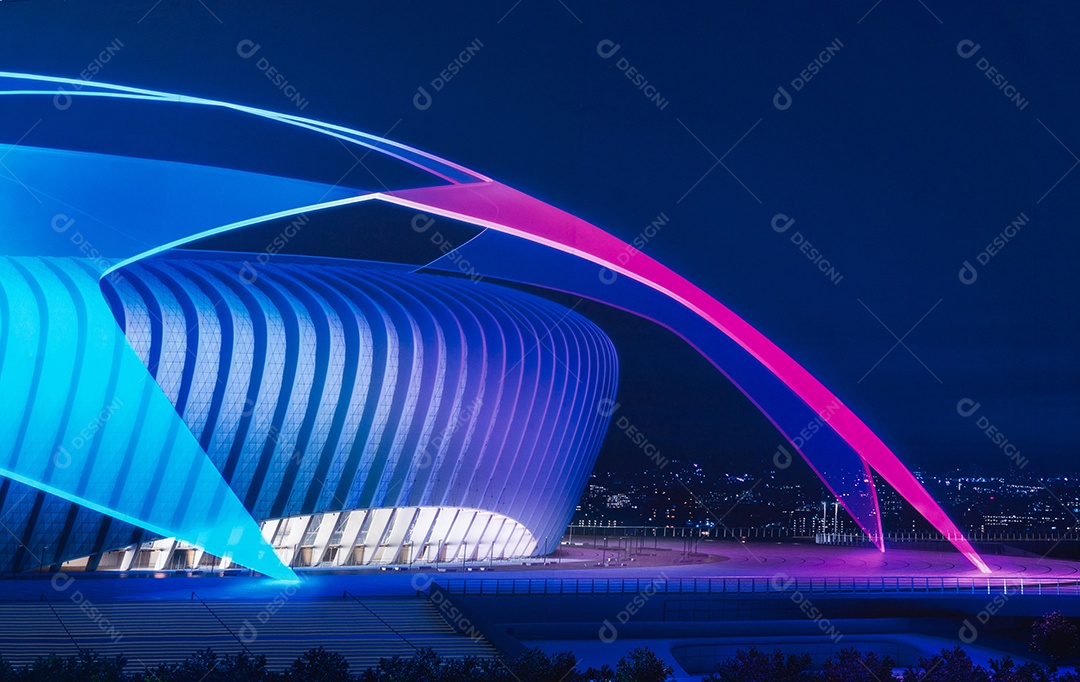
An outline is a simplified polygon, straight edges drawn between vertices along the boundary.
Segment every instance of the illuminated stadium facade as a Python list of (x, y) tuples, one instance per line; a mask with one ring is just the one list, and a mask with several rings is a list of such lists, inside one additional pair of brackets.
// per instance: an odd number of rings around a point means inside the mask
[[(595, 406), (614, 397), (617, 368), (613, 345), (598, 328), (570, 310), (528, 294), (479, 282), (348, 262), (280, 258), (255, 270), (229, 254), (202, 256), (169, 254), (128, 266), (100, 286), (125, 339), (150, 373), (144, 396), (159, 387), (285, 563), (303, 566), (343, 566), (516, 557), (553, 552), (593, 466), (608, 420)], [(56, 496), (5, 480), (5, 536), (0, 539), (0, 570), (14, 571), (86, 557), (70, 566), (101, 569), (227, 567), (197, 546), (151, 535)], [(101, 474), (120, 491), (180, 487), (179, 503), (200, 495), (196, 476), (167, 480), (164, 468), (145, 485), (131, 488), (147, 405), (113, 397), (84, 434), (58, 446), (51, 469), (85, 461), (89, 481)], [(97, 295), (98, 280), (83, 261), (15, 258), (0, 264), (5, 298), (12, 299), (24, 288), (41, 292), (43, 322), (59, 311), (75, 323), (75, 334), (86, 335), (86, 301)], [(34, 428), (60, 433), (81, 388), (73, 382), (67, 389), (65, 408)], [(99, 368), (108, 398), (120, 364)], [(109, 448), (93, 447), (98, 431), (109, 437)], [(37, 562), (19, 547), (44, 548)]]
[[(943, 510), (871, 428), (814, 376), (731, 309), (664, 265), (589, 223), (469, 169), (399, 143), (341, 126), (219, 101), (94, 82), (0, 72), (0, 150), (13, 181), (0, 184), (0, 205), (10, 229), (0, 234), (0, 415), (0, 472), (5, 513), (26, 522), (14, 545), (0, 546), (0, 563), (16, 569), (78, 556), (100, 567), (103, 553), (119, 568), (198, 565), (206, 554), (279, 578), (294, 577), (289, 565), (344, 565), (541, 554), (555, 548), (598, 451), (615, 387), (616, 362), (610, 343), (596, 328), (569, 310), (491, 281), (563, 292), (617, 307), (668, 328), (702, 354), (755, 404), (806, 461), (872, 542), (884, 550), (874, 473), (890, 484), (984, 573), (988, 568)], [(434, 218), (472, 229), (471, 236), (419, 263), (383, 257), (377, 265), (341, 258), (259, 257), (230, 253), (191, 255), (184, 248), (288, 219), (368, 207), (411, 213), (414, 233)], [(331, 183), (302, 151), (342, 149), (388, 166), (374, 189)], [(55, 95), (59, 86), (76, 104), (65, 117), (86, 116), (78, 135), (42, 128), (33, 146), (22, 140), (35, 126), (32, 104)], [(397, 239), (373, 214), (358, 213), (353, 225), (371, 241)], [(196, 139), (163, 143), (159, 120), (190, 117), (169, 129)], [(798, 436), (809, 422), (822, 425), (811, 441)], [(153, 539), (154, 556), (140, 558), (139, 543)], [(213, 141), (198, 137), (228, 128)]]

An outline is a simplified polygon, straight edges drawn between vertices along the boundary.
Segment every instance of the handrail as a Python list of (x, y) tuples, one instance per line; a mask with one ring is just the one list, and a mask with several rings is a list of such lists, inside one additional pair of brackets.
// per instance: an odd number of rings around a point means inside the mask
[(387, 628), (401, 639), (418, 653), (422, 650), (394, 628), (373, 610), (354, 595), (347, 590), (343, 590), (343, 598), (350, 598), (355, 601), (366, 610)]
[(193, 591), (191, 593), (191, 599), (193, 600), (197, 599), (223, 627), (232, 636), (236, 639), (248, 656), (253, 658), (255, 657), (252, 651), (247, 647), (245, 642), (235, 633), (224, 622), (202, 598)]
[(67, 627), (63, 620), (55, 608), (45, 595), (44, 593), (40, 593), (39, 601), (45, 601), (52, 612), (59, 622), (64, 631), (80, 653), (83, 653), (83, 650)]
[(727, 577), (648, 579), (629, 578), (575, 579), (511, 579), (489, 578), (442, 579), (435, 581), (451, 594), (463, 596), (523, 596), (661, 594), (776, 594), (795, 592), (820, 594), (873, 593), (1004, 594), (1030, 594), (1080, 597), (1080, 578), (1062, 579), (921, 576), (864, 578), (845, 576), (802, 578), (790, 578), (781, 574), (773, 577)]
[[(603, 537), (681, 538), (685, 537), (719, 539), (765, 539), (785, 537), (807, 539), (826, 544), (872, 543), (876, 539), (863, 533), (835, 532), (816, 530), (812, 532), (798, 532), (787, 526), (768, 525), (735, 527), (724, 525), (707, 528), (680, 526), (612, 525), (592, 525), (570, 524), (563, 539), (577, 539)], [(945, 534), (935, 531), (886, 532), (882, 536), (885, 542), (898, 543), (923, 542), (947, 542), (962, 537), (974, 542), (1060, 542), (1080, 540), (1080, 531), (1071, 530), (1062, 532), (969, 532), (962, 534)]]

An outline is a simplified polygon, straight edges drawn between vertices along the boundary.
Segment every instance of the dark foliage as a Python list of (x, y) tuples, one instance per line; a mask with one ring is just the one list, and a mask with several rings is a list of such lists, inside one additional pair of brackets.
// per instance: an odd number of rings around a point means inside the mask
[(1056, 669), (1063, 660), (1074, 655), (1077, 651), (1078, 639), (1077, 628), (1058, 611), (1054, 611), (1036, 620), (1033, 625), (1030, 646), (1032, 651), (1045, 655), (1049, 661), (1052, 669)]

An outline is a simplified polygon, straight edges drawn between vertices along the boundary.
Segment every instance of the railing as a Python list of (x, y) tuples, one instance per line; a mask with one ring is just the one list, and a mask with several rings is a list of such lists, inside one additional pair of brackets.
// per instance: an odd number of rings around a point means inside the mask
[[(742, 539), (768, 539), (773, 538), (812, 539), (821, 544), (870, 544), (872, 538), (862, 533), (825, 532), (798, 533), (786, 526), (772, 525), (761, 527), (740, 527), (718, 526), (710, 528), (682, 527), (585, 525), (575, 524), (567, 528), (564, 539), (575, 539), (612, 537)], [(883, 536), (887, 543), (899, 543), (933, 541), (947, 542), (962, 537), (973, 542), (1074, 542), (1080, 540), (1080, 535), (1077, 531), (1057, 532), (972, 532), (962, 535), (956, 534), (944, 535), (938, 532), (922, 531), (918, 532), (887, 532)]]
[(243, 638), (236, 634), (200, 596), (196, 592), (192, 591), (190, 600), (198, 600), (218, 623), (238, 642), (248, 656), (254, 657), (254, 655), (248, 647)]
[(644, 579), (438, 579), (438, 583), (451, 594), (467, 596), (523, 596), (661, 594), (780, 594), (786, 592), (825, 594), (868, 593), (912, 593), (1038, 595), (1080, 596), (1080, 580), (960, 577), (891, 577), (869, 578), (836, 577), (828, 578), (789, 578), (781, 574), (771, 578), (759, 577)]
[[(1052, 542), (1056, 543), (1075, 542), (1080, 539), (1076, 532), (1055, 533), (972, 533), (965, 535), (951, 534), (945, 535), (934, 532), (911, 532), (907, 533), (886, 533), (882, 536), (887, 544), (896, 544), (912, 542), (944, 542), (963, 538), (973, 542), (1001, 543), (1006, 542)], [(860, 533), (819, 533), (814, 534), (814, 539), (817, 544), (856, 545), (871, 544), (871, 537)]]
[(674, 538), (713, 538), (746, 539), (792, 538), (797, 536), (785, 526), (745, 527), (737, 527), (719, 526), (710, 528), (651, 526), (571, 525), (565, 532), (564, 539), (575, 539), (613, 537)]
[(343, 590), (343, 599), (350, 599), (354, 601), (366, 610), (369, 614), (375, 618), (384, 626), (417, 652), (419, 655), (422, 650), (392, 626), (376, 612), (354, 595), (347, 590)]
[(44, 601), (58, 621), (67, 636), (81, 654), (83, 650), (66, 625), (54, 606), (44, 593), (40, 593), (39, 601)]

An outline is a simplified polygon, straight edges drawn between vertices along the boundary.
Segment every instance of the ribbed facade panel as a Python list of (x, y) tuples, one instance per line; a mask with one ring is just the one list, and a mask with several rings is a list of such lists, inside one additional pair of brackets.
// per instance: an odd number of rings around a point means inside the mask
[[(146, 376), (149, 367), (161, 375), (178, 400), (185, 377), (195, 370), (185, 360), (187, 339), (183, 308), (160, 280), (150, 277), (125, 292), (131, 300), (143, 300), (148, 324), (141, 326), (137, 312), (124, 320), (133, 322), (140, 353), (132, 350), (102, 296), (97, 271), (86, 262), (72, 259), (30, 258), (0, 258), (0, 373), (6, 389), (0, 396), (0, 459), (6, 471), (31, 486), (5, 480), (0, 519), (8, 529), (0, 549), (0, 570), (21, 570), (104, 549), (116, 541), (129, 542), (134, 531), (121, 520), (137, 521), (158, 532), (173, 532), (220, 549), (233, 548), (259, 565), (249, 547), (262, 542), (258, 526), (225, 484), (220, 475), (179, 419), (164, 390)], [(179, 345), (171, 333), (166, 340), (166, 330), (178, 330), (182, 336)], [(108, 510), (116, 522), (88, 509)], [(163, 312), (159, 298), (170, 301)]]
[[(294, 545), (319, 537), (364, 547), (369, 537), (393, 545), (425, 545), (427, 555), (546, 553), (554, 550), (592, 469), (608, 420), (596, 407), (615, 393), (618, 363), (611, 342), (595, 325), (564, 307), (520, 291), (466, 280), (322, 259), (281, 259), (253, 269), (230, 255), (170, 254), (129, 266), (101, 283), (101, 290), (127, 340), (232, 490), (257, 521), (303, 517), (307, 526)], [(154, 536), (132, 526), (6, 479), (0, 512), (13, 533), (0, 541), (0, 570), (24, 570), (34, 565), (94, 554)], [(19, 259), (20, 276), (3, 279), (1, 309), (15, 301), (21, 315), (60, 325), (53, 333), (79, 333), (79, 296), (48, 302), (44, 314), (32, 291), (37, 280), (86, 270), (74, 262)], [(128, 446), (116, 470), (87, 473), (87, 485), (107, 486), (133, 466), (134, 444), (165, 447), (176, 434), (139, 432), (137, 405), (130, 405), (125, 422), (104, 427), (124, 430)], [(147, 475), (152, 487), (169, 486), (188, 496), (200, 494), (198, 473), (178, 477), (163, 469)], [(461, 546), (436, 548), (442, 526), (452, 530)], [(419, 555), (398, 549), (380, 551), (380, 561), (396, 561)], [(409, 512), (352, 516), (336, 512), (366, 509)], [(28, 392), (36, 382), (33, 368), (18, 368)], [(374, 553), (362, 559), (338, 557), (341, 565), (372, 562)], [(101, 368), (100, 386), (109, 385), (108, 368)], [(54, 358), (50, 362), (71, 364), (78, 359)], [(19, 543), (35, 551), (36, 563)]]

